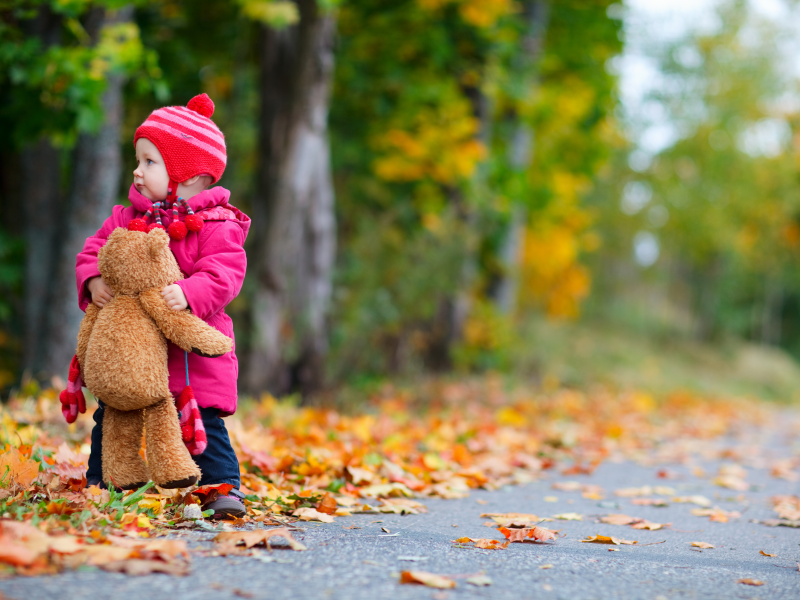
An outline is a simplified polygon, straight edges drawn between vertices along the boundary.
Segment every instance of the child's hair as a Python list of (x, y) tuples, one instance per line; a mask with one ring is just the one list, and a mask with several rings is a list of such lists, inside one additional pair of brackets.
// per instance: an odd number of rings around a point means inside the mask
[(211, 119), (214, 111), (214, 103), (205, 93), (191, 98), (186, 107), (175, 105), (154, 110), (135, 132), (134, 145), (139, 138), (146, 138), (156, 146), (163, 157), (170, 180), (169, 195), (176, 194), (177, 184), (199, 175), (211, 175), (212, 184), (217, 182), (223, 174), (227, 161), (226, 147), (224, 135)]

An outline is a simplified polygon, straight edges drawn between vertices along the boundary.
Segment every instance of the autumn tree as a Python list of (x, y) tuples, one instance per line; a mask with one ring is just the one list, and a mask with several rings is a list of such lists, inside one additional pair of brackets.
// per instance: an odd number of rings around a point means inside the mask
[[(3, 165), (3, 180), (8, 183), (2, 200), (7, 206), (19, 202), (23, 208), (21, 219), (26, 251), (22, 312), (23, 365), (32, 373), (49, 375), (63, 372), (73, 351), (81, 315), (74, 298), (74, 258), (87, 235), (97, 229), (118, 197), (120, 166), (119, 130), (123, 112), (122, 89), (131, 73), (148, 78), (147, 65), (155, 64), (140, 43), (138, 27), (132, 22), (133, 4), (111, 0), (91, 3), (31, 2), (20, 0), (3, 5), (2, 70), (3, 141), (19, 158)], [(11, 172), (18, 163), (21, 175)]]

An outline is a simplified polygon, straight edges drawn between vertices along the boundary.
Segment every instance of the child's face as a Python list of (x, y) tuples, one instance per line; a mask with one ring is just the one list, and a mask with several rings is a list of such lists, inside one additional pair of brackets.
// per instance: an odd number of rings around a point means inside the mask
[(163, 159), (158, 149), (149, 139), (139, 138), (135, 146), (135, 151), (138, 167), (133, 171), (135, 187), (141, 194), (153, 202), (165, 200), (168, 194), (169, 176)]

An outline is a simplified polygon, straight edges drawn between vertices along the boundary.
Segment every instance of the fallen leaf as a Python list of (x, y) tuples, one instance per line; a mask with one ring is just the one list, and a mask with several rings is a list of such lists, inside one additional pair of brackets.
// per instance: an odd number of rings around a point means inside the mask
[(726, 511), (717, 507), (709, 508), (691, 509), (691, 514), (698, 516), (708, 516), (710, 521), (725, 523), (732, 518), (737, 518), (741, 517), (741, 513), (734, 511)]
[(556, 532), (542, 527), (538, 527), (514, 529), (509, 529), (501, 526), (498, 530), (511, 542), (524, 542), (528, 540), (536, 542), (545, 542), (551, 540), (555, 540), (557, 537)]
[(631, 501), (632, 504), (640, 506), (648, 506), (665, 507), (669, 506), (669, 500), (661, 498), (632, 498)]
[(628, 497), (645, 496), (652, 495), (654, 492), (652, 486), (642, 486), (640, 487), (633, 487), (623, 488), (615, 490), (614, 495), (621, 497)]
[[(12, 447), (0, 455), (0, 478), (7, 478), (21, 489), (27, 488), (37, 477), (39, 473), (39, 462), (25, 457), (17, 448)], [(6, 488), (9, 485), (4, 484)]]
[(551, 486), (551, 488), (556, 490), (569, 492), (578, 491), (582, 490), (582, 484), (577, 481), (566, 481), (562, 482), (554, 482)]
[(363, 468), (352, 466), (348, 466), (345, 470), (347, 474), (349, 474), (352, 481), (353, 485), (358, 485), (362, 483), (368, 483), (372, 481), (375, 476), (371, 471)]
[(704, 496), (700, 495), (693, 495), (689, 496), (676, 496), (672, 498), (672, 501), (678, 503), (692, 503), (704, 507), (710, 507), (712, 503), (709, 499)]
[(616, 525), (629, 525), (638, 521), (638, 519), (622, 514), (610, 514), (602, 517), (598, 520), (602, 523)]
[(16, 567), (32, 565), (39, 556), (47, 552), (49, 545), (49, 537), (44, 533), (28, 524), (4, 519), (0, 523), (0, 563), (8, 564)]
[(495, 539), (479, 538), (471, 541), (475, 543), (475, 548), (495, 550), (496, 549), (503, 549), (507, 548), (509, 541), (503, 542)]
[(534, 514), (518, 513), (482, 513), (480, 517), (489, 517), (498, 525), (506, 527), (528, 527), (536, 523), (543, 521), (549, 521), (553, 519), (544, 519)]
[(760, 555), (768, 557), (774, 557), (778, 556), (776, 554), (768, 553), (763, 550), (762, 549), (759, 553)]
[(285, 539), (288, 543), (292, 550), (301, 551), (306, 550), (306, 547), (300, 542), (294, 539), (288, 529), (283, 528), (269, 530), (265, 529), (261, 529), (246, 531), (223, 532), (218, 534), (213, 540), (220, 545), (234, 547), (242, 543), (248, 549), (261, 543), (270, 548), (270, 539), (274, 537), (279, 537)]
[(547, 564), (539, 566), (539, 569), (549, 569), (553, 568), (553, 565), (551, 564)]
[(323, 498), (319, 503), (316, 508), (316, 510), (322, 513), (329, 515), (335, 514), (337, 511), (337, 501), (330, 493), (326, 493)]
[(750, 485), (742, 479), (728, 475), (726, 476), (718, 476), (711, 481), (716, 485), (737, 491), (746, 491), (750, 489)]
[(304, 507), (295, 510), (292, 514), (303, 521), (318, 521), (326, 523), (331, 523), (335, 520), (333, 516), (320, 512), (315, 509), (308, 507)]
[(456, 582), (450, 578), (423, 571), (402, 571), (400, 574), (400, 584), (421, 584), (430, 587), (443, 589), (456, 588)]
[(485, 575), (477, 575), (469, 577), (464, 581), (470, 584), (477, 586), (487, 586), (492, 585), (493, 581), (489, 576)]
[(188, 561), (175, 561), (167, 562), (159, 560), (127, 558), (128, 559), (110, 562), (100, 565), (100, 568), (106, 571), (113, 572), (122, 573), (133, 576), (137, 576), (146, 575), (154, 573), (162, 573), (177, 576), (185, 576), (190, 574), (190, 567)]
[(555, 519), (563, 520), (567, 520), (582, 521), (583, 515), (576, 513), (573, 512), (569, 513), (563, 513), (555, 515), (554, 516)]
[(764, 585), (764, 581), (748, 578), (744, 579), (740, 579), (736, 581), (739, 583), (748, 585), (753, 586), (760, 586)]
[(593, 543), (606, 544), (621, 545), (619, 544), (628, 545), (633, 545), (639, 543), (636, 541), (632, 541), (626, 540), (619, 538), (608, 536), (594, 535), (596, 536), (590, 536), (585, 539), (579, 541), (586, 543)]
[(664, 524), (652, 522), (645, 520), (640, 520), (640, 521), (633, 523), (632, 526), (633, 529), (642, 530), (647, 530), (654, 531), (659, 530), (664, 527), (671, 524)]
[(553, 503), (558, 502), (558, 498), (554, 496), (548, 496), (544, 497), (544, 499), (545, 502)]
[(715, 546), (711, 544), (704, 542), (693, 542), (692, 541), (691, 546), (696, 547), (698, 547), (702, 549), (711, 549), (715, 548)]

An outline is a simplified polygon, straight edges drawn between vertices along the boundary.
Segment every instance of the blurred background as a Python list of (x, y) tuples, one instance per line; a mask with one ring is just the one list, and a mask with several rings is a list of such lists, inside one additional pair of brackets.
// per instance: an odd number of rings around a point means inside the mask
[(342, 389), (369, 390), (387, 380), (496, 373), (544, 387), (600, 385), (793, 399), (800, 393), (800, 162), (800, 6), (793, 0), (318, 0), (0, 0), (0, 395), (48, 386), (66, 373), (80, 320), (74, 281), (75, 255), (117, 203), (126, 203), (134, 166), (133, 132), (151, 110), (207, 92), (216, 104), (215, 120), (227, 137), (229, 163), (220, 184), (231, 190), (233, 203), (251, 216), (246, 287), (228, 309), (236, 326), (241, 392), (326, 398)]

